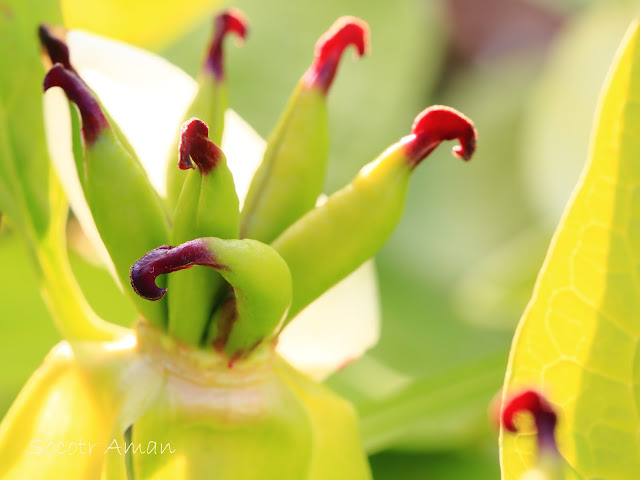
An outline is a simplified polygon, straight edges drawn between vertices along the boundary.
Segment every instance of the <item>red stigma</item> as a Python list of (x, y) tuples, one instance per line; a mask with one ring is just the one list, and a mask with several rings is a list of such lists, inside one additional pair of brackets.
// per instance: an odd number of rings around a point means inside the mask
[(217, 263), (215, 255), (209, 251), (206, 239), (198, 238), (175, 247), (164, 245), (151, 250), (133, 264), (130, 270), (130, 283), (136, 294), (150, 301), (160, 300), (166, 294), (167, 288), (159, 288), (154, 281), (159, 275), (166, 274), (199, 265), (203, 265), (218, 269), (225, 269), (226, 267)]
[(243, 14), (239, 11), (234, 9), (230, 9), (215, 17), (214, 22), (214, 28), (215, 32), (209, 50), (205, 64), (205, 69), (211, 72), (220, 82), (224, 77), (223, 52), (223, 42), (225, 37), (230, 33), (234, 33), (242, 43), (246, 37), (247, 33), (247, 22)]
[(303, 77), (303, 82), (308, 88), (313, 87), (319, 88), (323, 93), (327, 93), (332, 83), (342, 56), (346, 48), (350, 45), (355, 46), (358, 55), (362, 56), (367, 52), (369, 45), (369, 29), (367, 24), (363, 21), (354, 17), (345, 16), (338, 19), (319, 39), (316, 44), (314, 61)]
[(50, 27), (45, 24), (41, 24), (38, 29), (38, 34), (40, 42), (52, 64), (61, 63), (65, 69), (70, 70), (76, 73), (71, 65), (70, 60), (69, 50), (67, 45), (63, 39), (62, 35), (56, 35), (56, 33), (59, 29)]
[(453, 148), (453, 154), (466, 161), (471, 158), (476, 148), (477, 138), (477, 132), (472, 121), (464, 115), (452, 108), (444, 106), (433, 106), (424, 110), (415, 120), (413, 124), (411, 135), (406, 145), (406, 152), (411, 161), (412, 168), (416, 166), (436, 148), (442, 141), (458, 139), (460, 145)]
[(195, 117), (183, 123), (181, 130), (181, 135), (179, 147), (179, 168), (183, 170), (196, 168), (196, 164), (202, 174), (207, 174), (213, 170), (222, 156), (222, 152), (218, 146), (208, 138), (209, 128), (205, 123)]
[(108, 127), (108, 122), (102, 111), (100, 106), (96, 98), (81, 78), (72, 71), (65, 68), (62, 64), (58, 63), (51, 68), (45, 77), (43, 85), (45, 91), (53, 87), (58, 87), (62, 88), (69, 100), (76, 104), (80, 112), (82, 120), (82, 131), (84, 139), (88, 145), (92, 145), (98, 138), (102, 130)]
[(515, 424), (515, 417), (522, 412), (528, 412), (533, 416), (537, 431), (539, 449), (544, 449), (553, 451), (557, 451), (555, 439), (555, 429), (557, 422), (557, 415), (551, 403), (540, 393), (534, 390), (525, 390), (507, 399), (501, 414), (501, 422), (503, 427), (510, 432), (517, 432), (518, 428)]

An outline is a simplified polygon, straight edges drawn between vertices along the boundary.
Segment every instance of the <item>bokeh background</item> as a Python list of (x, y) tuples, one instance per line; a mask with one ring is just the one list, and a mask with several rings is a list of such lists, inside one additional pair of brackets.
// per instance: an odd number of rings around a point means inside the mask
[[(361, 416), (362, 429), (376, 479), (498, 479), (497, 437), (489, 415), (491, 401), (501, 386), (513, 331), (528, 299), (556, 223), (587, 158), (591, 123), (599, 91), (617, 46), (630, 22), (639, 13), (636, 1), (610, 0), (326, 0), (322, 1), (240, 0), (230, 3), (243, 11), (251, 22), (250, 36), (242, 49), (228, 48), (227, 58), (231, 105), (266, 138), (295, 84), (311, 60), (314, 42), (338, 16), (348, 14), (363, 18), (371, 26), (372, 54), (356, 62), (346, 58), (329, 98), (332, 142), (327, 194), (347, 183), (359, 168), (408, 131), (416, 114), (430, 104), (448, 104), (472, 118), (480, 135), (477, 154), (469, 165), (452, 158), (448, 147), (441, 147), (414, 174), (403, 222), (377, 257), (383, 318), (382, 340), (374, 349), (327, 380), (331, 387), (353, 401)], [(4, 414), (24, 382), (59, 338), (42, 303), (28, 253), (5, 221), (0, 228), (0, 415)], [(82, 256), (82, 238), (72, 222), (69, 228), (73, 266), (94, 309), (105, 318), (125, 325), (133, 321), (135, 313), (102, 270)], [(155, 44), (154, 49), (195, 77), (210, 33), (210, 17), (205, 15), (177, 38), (165, 38)]]

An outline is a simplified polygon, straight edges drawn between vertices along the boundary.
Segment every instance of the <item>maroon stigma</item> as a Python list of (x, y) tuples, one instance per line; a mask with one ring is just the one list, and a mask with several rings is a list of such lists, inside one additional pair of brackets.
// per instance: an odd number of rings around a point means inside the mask
[(307, 88), (315, 87), (319, 89), (326, 95), (332, 83), (342, 56), (346, 48), (350, 45), (356, 46), (358, 56), (363, 56), (369, 49), (369, 29), (367, 24), (363, 21), (354, 17), (345, 16), (338, 19), (319, 39), (316, 44), (314, 61), (303, 76), (302, 81)]
[(223, 156), (222, 150), (213, 142), (208, 137), (209, 129), (206, 123), (196, 118), (191, 118), (182, 124), (179, 148), (179, 160), (178, 165), (180, 169), (184, 170), (198, 168), (201, 174), (205, 175), (211, 172)]
[(209, 249), (206, 239), (198, 238), (187, 242), (175, 247), (163, 245), (150, 251), (134, 263), (130, 269), (130, 283), (135, 292), (141, 297), (151, 301), (158, 301), (166, 294), (167, 288), (159, 288), (154, 281), (159, 275), (166, 274), (185, 269), (198, 265), (208, 266), (217, 269), (226, 269), (227, 267), (218, 263), (215, 256)]
[(518, 393), (507, 399), (501, 414), (501, 422), (504, 428), (511, 432), (519, 431), (515, 424), (515, 418), (517, 414), (524, 411), (530, 413), (533, 417), (537, 432), (537, 441), (539, 451), (544, 451), (558, 453), (555, 437), (555, 430), (557, 422), (557, 415), (553, 407), (545, 397), (540, 393), (534, 390), (527, 390)]
[(236, 34), (241, 43), (247, 36), (247, 22), (242, 13), (234, 9), (230, 9), (215, 17), (214, 22), (214, 28), (215, 32), (208, 53), (204, 66), (205, 70), (211, 72), (218, 81), (224, 80), (223, 44), (224, 38), (230, 33)]
[(40, 42), (50, 60), (52, 65), (59, 63), (63, 65), (65, 69), (70, 70), (76, 73), (70, 62), (69, 48), (63, 39), (63, 36), (56, 34), (60, 29), (53, 27), (53, 28), (45, 24), (41, 24), (38, 29), (38, 34)]
[(84, 139), (88, 145), (92, 145), (98, 138), (101, 132), (109, 125), (108, 121), (103, 113), (99, 103), (88, 87), (80, 77), (72, 71), (65, 68), (62, 64), (58, 63), (51, 68), (45, 77), (43, 85), (45, 91), (53, 87), (58, 87), (62, 88), (68, 99), (77, 105), (82, 119), (82, 130)]
[(414, 121), (411, 134), (405, 144), (406, 153), (410, 160), (413, 169), (443, 141), (457, 139), (460, 145), (453, 148), (453, 155), (466, 161), (470, 160), (476, 148), (477, 138), (477, 132), (472, 121), (461, 113), (449, 107), (443, 106), (431, 106), (419, 114)]

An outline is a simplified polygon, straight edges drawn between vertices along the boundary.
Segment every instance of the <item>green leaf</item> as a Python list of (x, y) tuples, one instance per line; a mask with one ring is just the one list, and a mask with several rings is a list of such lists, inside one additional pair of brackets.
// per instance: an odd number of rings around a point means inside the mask
[[(506, 378), (505, 395), (525, 386), (541, 388), (559, 411), (558, 443), (561, 454), (576, 473), (568, 474), (567, 478), (584, 478), (629, 479), (632, 472), (640, 471), (640, 445), (638, 412), (640, 408), (640, 352), (637, 341), (640, 330), (640, 281), (638, 265), (640, 238), (640, 141), (636, 133), (640, 130), (640, 27), (636, 21), (630, 29), (616, 60), (602, 99), (589, 165), (556, 234), (539, 278), (531, 301), (516, 333)], [(501, 432), (503, 479), (518, 479), (524, 470), (532, 466), (535, 449), (533, 436), (525, 434), (514, 436)]]
[(49, 169), (42, 116), (42, 79), (45, 72), (40, 60), (37, 27), (40, 22), (60, 22), (59, 2), (34, 0), (11, 0), (3, 3), (0, 13), (0, 57), (1, 61), (0, 76), (0, 211), (5, 212), (19, 229), (33, 240), (38, 239), (45, 235), (49, 227)]

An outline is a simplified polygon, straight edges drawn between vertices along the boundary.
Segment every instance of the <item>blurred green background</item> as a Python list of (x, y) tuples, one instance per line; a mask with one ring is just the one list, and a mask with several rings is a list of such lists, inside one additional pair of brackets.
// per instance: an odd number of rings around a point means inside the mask
[[(404, 219), (377, 259), (383, 315), (382, 340), (371, 352), (328, 379), (330, 386), (353, 401), (361, 415), (363, 433), (376, 479), (498, 479), (497, 438), (488, 415), (490, 402), (501, 386), (512, 334), (529, 296), (553, 231), (587, 156), (589, 132), (598, 94), (615, 49), (638, 9), (635, 1), (541, 0), (404, 0), (375, 2), (368, 0), (283, 1), (240, 0), (232, 3), (246, 14), (251, 23), (250, 36), (242, 49), (230, 49), (227, 58), (231, 106), (267, 137), (296, 82), (311, 60), (314, 42), (338, 16), (348, 14), (363, 18), (371, 26), (372, 54), (357, 62), (345, 61), (329, 98), (332, 144), (327, 194), (347, 183), (364, 164), (409, 131), (413, 117), (429, 104), (448, 104), (472, 118), (480, 135), (477, 154), (469, 165), (451, 158), (449, 147), (442, 147), (414, 173)], [(3, 415), (20, 388), (58, 338), (42, 302), (28, 254), (9, 225), (0, 226), (0, 363), (0, 411)], [(104, 272), (72, 252), (73, 266), (94, 309), (106, 319), (127, 324), (135, 314)], [(159, 53), (195, 76), (211, 29), (210, 20), (206, 19)]]

